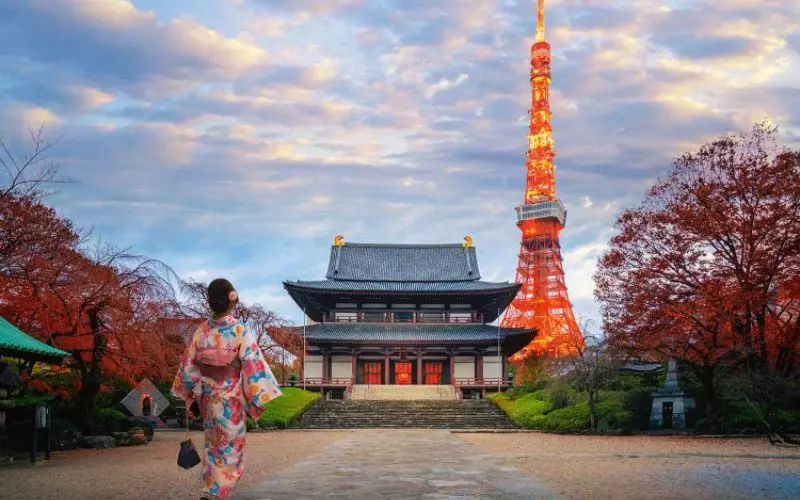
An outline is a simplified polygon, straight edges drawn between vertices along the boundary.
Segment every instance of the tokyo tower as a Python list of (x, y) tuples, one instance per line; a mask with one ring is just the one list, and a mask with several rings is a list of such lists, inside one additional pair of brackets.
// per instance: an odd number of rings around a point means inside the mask
[(532, 102), (530, 114), (529, 144), (526, 163), (527, 175), (524, 203), (516, 208), (518, 228), (523, 232), (515, 280), (523, 285), (507, 310), (501, 323), (502, 327), (535, 328), (540, 332), (532, 342), (512, 357), (512, 361), (520, 361), (533, 355), (558, 357), (571, 354), (583, 340), (568, 297), (563, 269), (559, 233), (565, 227), (567, 211), (555, 192), (554, 158), (555, 154), (552, 136), (551, 113), (549, 104), (551, 48), (545, 37), (544, 0), (538, 0), (536, 39), (531, 48), (531, 63), (530, 80), (532, 88)]

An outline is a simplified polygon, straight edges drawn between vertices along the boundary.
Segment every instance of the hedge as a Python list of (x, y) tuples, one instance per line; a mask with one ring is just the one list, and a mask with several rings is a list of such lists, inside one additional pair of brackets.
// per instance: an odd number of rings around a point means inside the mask
[[(509, 418), (517, 425), (524, 428), (554, 431), (573, 431), (586, 429), (590, 427), (588, 400), (586, 394), (577, 394), (573, 397), (580, 402), (561, 409), (553, 409), (548, 390), (540, 390), (514, 398), (504, 393), (495, 394), (489, 397), (495, 404), (508, 414)], [(607, 419), (610, 429), (631, 429), (633, 418), (631, 412), (626, 409), (624, 403), (624, 393), (613, 391), (603, 391), (597, 404), (597, 417)]]

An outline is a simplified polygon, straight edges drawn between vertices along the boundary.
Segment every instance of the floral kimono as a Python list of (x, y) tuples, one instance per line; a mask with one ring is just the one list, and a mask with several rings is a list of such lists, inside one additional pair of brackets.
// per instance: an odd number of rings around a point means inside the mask
[(203, 496), (227, 499), (243, 473), (243, 460), (246, 426), (246, 413), (256, 420), (261, 415), (267, 402), (281, 395), (281, 391), (251, 331), (242, 323), (229, 315), (218, 320), (209, 320), (200, 325), (185, 353), (171, 390), (175, 396), (185, 399), (187, 408), (196, 400), (199, 404), (204, 425), (205, 449), (203, 456)]

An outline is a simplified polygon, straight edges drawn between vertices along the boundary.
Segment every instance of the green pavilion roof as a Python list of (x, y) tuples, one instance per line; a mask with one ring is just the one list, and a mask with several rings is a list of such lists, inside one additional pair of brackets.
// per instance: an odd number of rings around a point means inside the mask
[(0, 315), (0, 354), (10, 356), (41, 361), (45, 361), (59, 363), (63, 357), (69, 356), (69, 353), (56, 348), (42, 342), (26, 334), (17, 328)]

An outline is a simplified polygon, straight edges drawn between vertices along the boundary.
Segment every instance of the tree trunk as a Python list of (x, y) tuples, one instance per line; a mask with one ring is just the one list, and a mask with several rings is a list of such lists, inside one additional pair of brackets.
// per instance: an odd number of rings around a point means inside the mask
[(758, 351), (761, 363), (763, 367), (767, 368), (770, 366), (770, 362), (768, 353), (766, 337), (766, 321), (767, 307), (763, 305), (755, 315), (756, 332), (758, 339)]
[(711, 424), (714, 429), (718, 426), (718, 408), (716, 390), (714, 381), (715, 369), (714, 365), (706, 365), (701, 368), (700, 377), (706, 402), (706, 418)]
[(88, 312), (93, 341), (90, 365), (89, 369), (84, 372), (81, 383), (81, 388), (78, 394), (78, 413), (84, 428), (84, 432), (90, 432), (94, 427), (95, 421), (94, 417), (96, 406), (95, 401), (100, 388), (100, 362), (105, 346), (105, 339), (102, 333), (99, 319), (98, 318), (99, 310), (91, 308)]
[(589, 405), (590, 428), (595, 431), (596, 425), (596, 414), (595, 395), (594, 391), (589, 391), (589, 402), (588, 407)]

